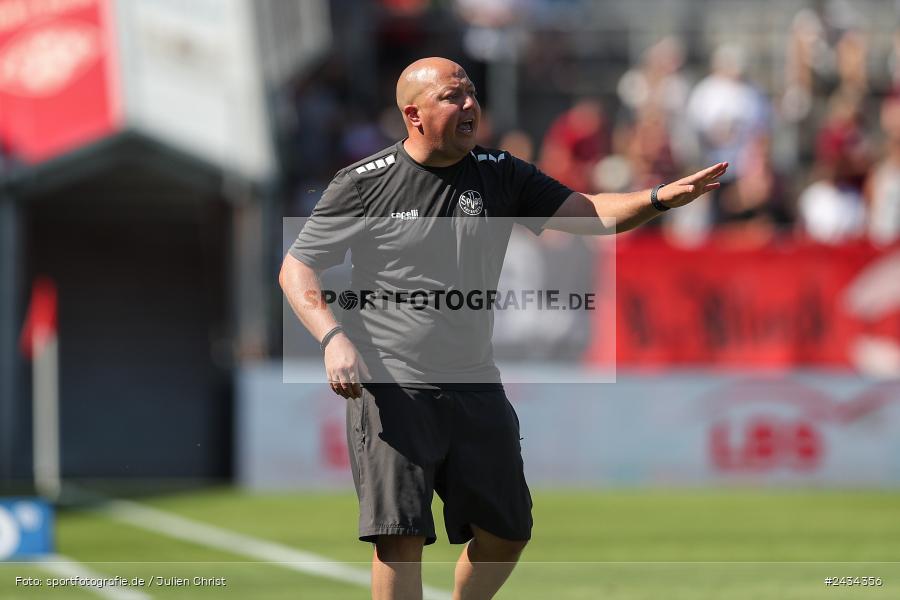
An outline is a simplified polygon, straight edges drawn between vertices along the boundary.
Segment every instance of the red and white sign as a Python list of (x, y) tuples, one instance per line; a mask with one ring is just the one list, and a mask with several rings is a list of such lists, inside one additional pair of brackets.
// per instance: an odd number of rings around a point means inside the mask
[[(620, 242), (617, 247), (615, 316), (597, 311), (597, 340), (611, 317), (617, 324), (616, 362), (619, 367), (716, 366), (743, 369), (812, 365), (861, 371), (880, 375), (900, 373), (900, 247), (881, 249), (862, 243), (837, 248), (790, 241), (755, 249), (737, 249), (718, 239), (696, 249), (677, 248), (658, 236), (646, 235)], [(603, 362), (606, 357), (596, 347), (588, 354), (590, 362)]]
[[(799, 378), (747, 378), (718, 385), (699, 400), (708, 431), (708, 456), (712, 477), (750, 477), (792, 481), (826, 481), (838, 484), (885, 484), (893, 480), (895, 466), (893, 457), (896, 448), (890, 430), (899, 416), (900, 386), (896, 382), (866, 383), (849, 379), (829, 378), (832, 385), (812, 384)], [(857, 388), (849, 393), (839, 388)]]
[(114, 131), (120, 122), (110, 0), (0, 0), (0, 142), (5, 152), (26, 163), (37, 163), (95, 140)]

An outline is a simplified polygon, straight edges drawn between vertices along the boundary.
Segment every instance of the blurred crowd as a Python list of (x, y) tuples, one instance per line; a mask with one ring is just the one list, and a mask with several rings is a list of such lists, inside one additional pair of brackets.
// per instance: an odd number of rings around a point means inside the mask
[[(900, 33), (885, 69), (891, 83), (886, 90), (873, 90), (869, 84), (866, 34), (856, 29), (841, 31), (829, 46), (826, 26), (813, 11), (802, 11), (794, 17), (786, 51), (783, 87), (768, 95), (746, 76), (749, 57), (739, 45), (721, 45), (712, 52), (708, 74), (692, 84), (682, 72), (683, 56), (678, 40), (668, 37), (647, 50), (641, 63), (630, 69), (619, 82), (618, 93), (626, 115), (614, 124), (612, 153), (594, 155), (593, 186), (602, 192), (647, 187), (705, 165), (727, 160), (732, 165), (720, 189), (681, 211), (673, 212), (666, 225), (675, 238), (687, 243), (703, 239), (712, 228), (741, 234), (743, 240), (766, 242), (777, 232), (789, 231), (824, 244), (836, 244), (867, 237), (876, 244), (888, 244), (900, 238), (900, 62)], [(559, 176), (551, 162), (541, 164)]]
[[(775, 236), (798, 236), (831, 245), (866, 238), (877, 244), (888, 244), (900, 239), (900, 29), (887, 58), (873, 55), (867, 31), (861, 27), (833, 27), (816, 11), (801, 9), (790, 22), (776, 83), (763, 86), (753, 78), (754, 50), (731, 42), (711, 49), (701, 65), (689, 65), (683, 40), (666, 36), (645, 49), (636, 65), (624, 65), (611, 97), (571, 97), (568, 109), (557, 113), (543, 132), (535, 132), (524, 125), (501, 129), (492, 125), (492, 114), (501, 110), (487, 99), (478, 143), (502, 149), (538, 165), (541, 169), (576, 190), (586, 192), (614, 192), (653, 187), (715, 162), (728, 161), (731, 166), (719, 190), (656, 221), (673, 240), (688, 245), (702, 242), (713, 230), (746, 243), (768, 244)], [(290, 213), (308, 214), (333, 171), (376, 151), (405, 136), (399, 114), (389, 100), (393, 81), (380, 81), (379, 98), (367, 103), (351, 102), (347, 68), (335, 59), (318, 78), (295, 89), (293, 106), (303, 123), (291, 154), (304, 167)], [(483, 89), (484, 72), (469, 73)], [(517, 116), (522, 122), (531, 116), (523, 112)]]

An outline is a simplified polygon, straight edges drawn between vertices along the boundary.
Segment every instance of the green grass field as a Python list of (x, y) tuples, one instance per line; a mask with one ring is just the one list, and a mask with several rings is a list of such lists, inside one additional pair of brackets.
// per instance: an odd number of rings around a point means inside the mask
[[(808, 492), (730, 491), (535, 491), (535, 537), (499, 599), (703, 599), (900, 598), (900, 493), (812, 491)], [(292, 570), (283, 565), (251, 560), (243, 551), (228, 551), (154, 532), (113, 519), (109, 514), (82, 509), (65, 509), (58, 515), (58, 553), (80, 562), (97, 575), (127, 577), (225, 577), (228, 587), (143, 587), (140, 591), (149, 598), (351, 599), (368, 597), (368, 591), (360, 585)], [(226, 488), (157, 496), (139, 500), (143, 504), (201, 522), (367, 569), (372, 548), (355, 540), (356, 502), (352, 493), (251, 495)], [(54, 577), (43, 565), (0, 563), (0, 598), (100, 598), (94, 590), (16, 587), (15, 577)], [(439, 542), (425, 550), (425, 584), (447, 591), (451, 589), (453, 565), (460, 549), (447, 544), (439, 521)], [(827, 577), (881, 577), (882, 587), (825, 587)]]

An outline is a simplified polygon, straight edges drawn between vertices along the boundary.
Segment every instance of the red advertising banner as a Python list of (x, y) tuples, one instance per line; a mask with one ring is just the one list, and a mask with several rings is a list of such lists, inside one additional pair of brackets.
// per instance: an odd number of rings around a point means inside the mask
[[(622, 366), (721, 366), (739, 368), (813, 366), (854, 368), (871, 373), (896, 373), (900, 366), (900, 247), (879, 249), (863, 243), (838, 248), (791, 241), (761, 248), (743, 249), (715, 239), (695, 249), (678, 248), (659, 236), (645, 234), (623, 239), (617, 248), (616, 287), (617, 365)], [(603, 363), (600, 349), (593, 349), (588, 359)], [(598, 319), (609, 318), (609, 313), (598, 313)]]
[(115, 129), (119, 119), (110, 0), (0, 0), (0, 145), (4, 152), (25, 163), (36, 163), (99, 138)]

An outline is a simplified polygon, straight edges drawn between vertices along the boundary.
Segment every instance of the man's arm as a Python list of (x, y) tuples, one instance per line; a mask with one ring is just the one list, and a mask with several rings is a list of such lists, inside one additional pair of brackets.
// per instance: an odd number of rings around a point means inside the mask
[[(544, 226), (544, 228), (582, 235), (605, 235), (623, 232), (635, 228), (661, 213), (650, 202), (650, 190), (628, 193), (605, 193), (590, 195), (576, 192), (571, 194)], [(721, 186), (718, 180), (727, 170), (728, 163), (719, 163), (672, 183), (662, 186), (657, 195), (658, 200), (667, 206), (674, 208), (686, 205), (705, 193)]]
[[(279, 276), (279, 282), (290, 305), (301, 322), (319, 342), (338, 323), (329, 306), (322, 300), (321, 285), (316, 271), (307, 265), (288, 254), (283, 263)], [(367, 367), (355, 347), (346, 335), (339, 333), (326, 345), (324, 356), (326, 371), (330, 385), (336, 393), (346, 398), (358, 398), (361, 394), (360, 375), (366, 378), (370, 377)]]

